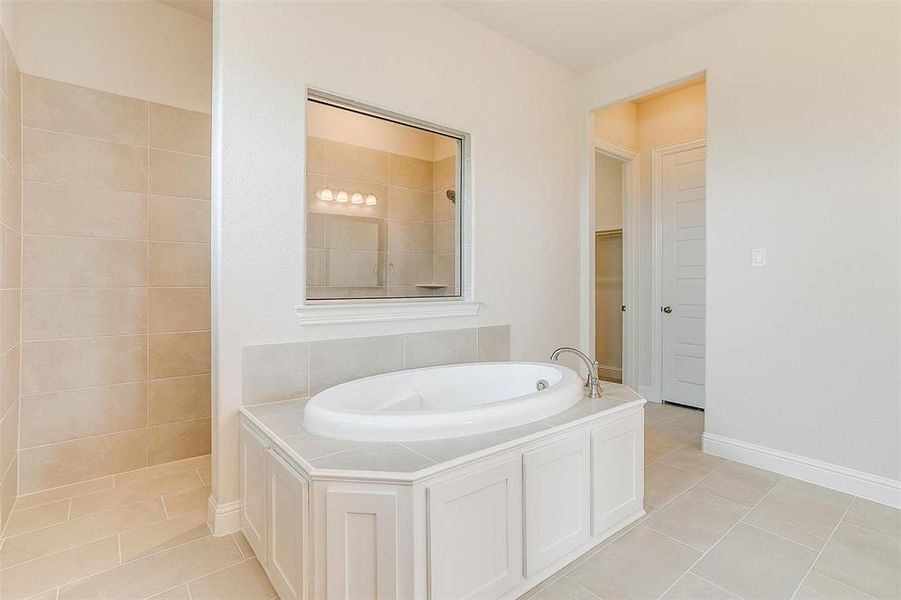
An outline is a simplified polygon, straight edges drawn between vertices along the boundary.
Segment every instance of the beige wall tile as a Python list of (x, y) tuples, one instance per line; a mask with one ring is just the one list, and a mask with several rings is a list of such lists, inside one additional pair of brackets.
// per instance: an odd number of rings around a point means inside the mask
[(439, 254), (434, 257), (435, 274), (434, 279), (435, 283), (451, 286), (455, 285), (456, 281), (456, 276), (457, 258), (456, 254)]
[(148, 102), (29, 75), (24, 75), (22, 81), (24, 102), (22, 106), (23, 122), (25, 127), (89, 137), (125, 144), (140, 146), (148, 146)]
[(307, 136), (307, 140), (306, 171), (312, 173), (325, 174), (325, 156), (326, 140), (311, 136)]
[(243, 349), (243, 403), (247, 405), (272, 402), (309, 396), (309, 343), (305, 342), (295, 343), (248, 346)]
[(480, 327), (477, 331), (478, 343), (478, 361), (507, 361), (511, 360), (510, 340), (510, 325), (501, 325), (499, 326)]
[(18, 500), (16, 506), (17, 511), (24, 510), (40, 506), (63, 499), (69, 499), (76, 496), (89, 494), (102, 490), (107, 490), (113, 487), (114, 481), (112, 476), (85, 481), (74, 484), (63, 486), (53, 489), (21, 496)]
[(337, 250), (384, 251), (386, 244), (386, 224), (384, 219), (352, 216), (348, 215), (326, 215), (325, 220), (325, 242), (323, 247), (330, 249)]
[(0, 552), (4, 566), (11, 566), (72, 548), (94, 540), (101, 539), (144, 525), (165, 520), (167, 516), (160, 499), (155, 498), (150, 500), (71, 520), (8, 539)]
[(88, 186), (139, 192), (145, 192), (148, 168), (146, 148), (131, 146), (26, 128), (23, 133), (24, 155), (23, 178), (30, 181)]
[(434, 244), (434, 250), (436, 254), (443, 254), (454, 253), (456, 250), (456, 225), (454, 221), (436, 223), (434, 226), (435, 239)]
[(21, 160), (22, 138), (20, 134), (21, 130), (21, 119), (18, 110), (18, 105), (14, 105), (9, 102), (0, 102), (0, 111), (2, 111), (2, 116), (0, 120), (5, 126), (0, 135), (0, 154), (10, 165), (15, 172), (21, 172)]
[(206, 244), (198, 244), (163, 242), (151, 242), (150, 281), (152, 286), (185, 287), (210, 287), (210, 246)]
[(40, 592), (53, 589), (67, 582), (98, 573), (116, 566), (119, 562), (119, 552), (117, 538), (113, 537), (91, 543), (5, 570), (0, 581), (0, 596), (7, 600), (18, 600), (30, 597)]
[(403, 187), (389, 186), (389, 218), (403, 220), (431, 223), (433, 219), (433, 196), (432, 192)]
[(14, 348), (19, 342), (19, 330), (21, 298), (19, 289), (5, 289), (0, 291), (0, 352), (5, 353)]
[(159, 194), (201, 199), (210, 199), (210, 159), (206, 157), (154, 149), (151, 150), (150, 191), (155, 194)]
[(325, 171), (327, 175), (368, 181), (387, 184), (389, 171), (389, 157), (388, 153), (363, 147), (331, 141), (327, 141), (326, 149)]
[(434, 222), (442, 222), (455, 220), (457, 212), (457, 206), (447, 198), (445, 192), (440, 191), (433, 194), (433, 218)]
[(433, 163), (429, 161), (396, 154), (390, 154), (390, 185), (409, 187), (424, 190), (433, 191)]
[(0, 419), (0, 473), (5, 473), (13, 461), (18, 450), (17, 446), (18, 438), (19, 412), (20, 403), (14, 403), (11, 407)]
[(0, 415), (4, 414), (8, 409), (19, 397), (21, 366), (21, 346), (17, 344), (0, 357)]
[(145, 598), (244, 560), (230, 536), (204, 538), (125, 564), (115, 569), (60, 588), (59, 600), (94, 598)]
[(13, 229), (21, 230), (22, 224), (22, 185), (21, 176), (16, 172), (12, 168), (5, 160), (0, 160), (0, 221)]
[[(330, 250), (322, 253), (325, 257), (322, 267), (322, 284), (328, 286), (362, 288), (379, 287), (384, 285), (386, 281), (386, 254), (382, 252), (373, 252), (334, 250)], [(308, 266), (311, 274), (315, 274), (318, 265), (314, 262)], [(313, 260), (320, 256), (319, 251), (310, 251), (310, 259)], [(308, 285), (315, 285), (316, 277), (308, 279)]]
[(123, 533), (120, 538), (123, 564), (145, 556), (201, 538), (210, 536), (210, 531), (206, 523), (206, 504), (209, 493), (204, 500), (203, 509), (179, 516), (168, 513), (169, 518), (164, 521), (158, 522)]
[(192, 600), (223, 600), (227, 598), (232, 599), (267, 599), (276, 597), (276, 593), (258, 561), (254, 558), (235, 565), (189, 583), (190, 592)]
[(148, 271), (147, 242), (105, 239), (25, 236), (23, 263), (23, 287), (93, 287), (116, 286), (143, 286), (147, 284)]
[(434, 246), (434, 229), (432, 224), (402, 221), (389, 220), (388, 233), (388, 246), (389, 252), (407, 252), (433, 254)]
[(306, 248), (325, 248), (325, 228), (327, 216), (324, 214), (311, 211), (306, 211), (306, 221), (305, 225), (306, 233)]
[(147, 480), (141, 480), (129, 483), (113, 489), (102, 490), (72, 498), (70, 513), (70, 518), (75, 519), (83, 516), (126, 506), (181, 490), (196, 488), (203, 485), (195, 470), (174, 473)]
[(377, 374), (403, 369), (403, 336), (399, 335), (384, 336), (310, 342), (310, 395), (315, 394), (329, 387), (354, 379)]
[(145, 427), (147, 423), (147, 388), (143, 382), (22, 396), (21, 416), (20, 444), (22, 448), (135, 429)]
[(63, 522), (68, 518), (69, 500), (65, 499), (30, 509), (13, 511), (10, 515), (4, 533), (4, 537), (10, 537)]
[(148, 381), (148, 416), (150, 425), (156, 425), (179, 421), (196, 419), (210, 416), (211, 408), (211, 384), (209, 375), (190, 376), (165, 379), (156, 379)]
[(211, 424), (210, 419), (200, 419), (192, 421), (183, 421), (149, 427), (149, 464), (154, 465), (187, 458), (209, 454), (211, 450)]
[(433, 279), (433, 258), (431, 254), (417, 254), (389, 253), (388, 259), (389, 265), (388, 277), (390, 286), (413, 286), (424, 283), (431, 283)]
[(455, 189), (455, 183), (456, 173), (455, 175), (456, 160), (456, 156), (449, 156), (434, 163), (434, 182), (433, 189), (443, 192), (449, 189)]
[[(118, 488), (162, 478), (176, 474), (185, 474), (189, 476), (198, 470), (211, 468), (211, 455), (206, 455), (144, 468), (115, 475), (115, 486)], [(205, 482), (196, 482), (192, 478), (190, 488), (205, 484)]]
[(5, 526), (10, 515), (18, 494), (18, 454), (13, 461), (4, 474), (0, 476), (0, 528)]
[(37, 393), (100, 385), (141, 381), (146, 378), (147, 368), (146, 336), (136, 335), (27, 342), (22, 345), (22, 393)]
[(150, 205), (150, 236), (152, 240), (194, 242), (209, 242), (211, 229), (210, 202), (206, 200), (201, 200), (171, 196), (151, 196)]
[(0, 226), (0, 231), (2, 231), (2, 250), (3, 254), (0, 258), (0, 287), (7, 288), (16, 288), (21, 287), (22, 281), (22, 237), (20, 233), (6, 226)]
[(148, 239), (148, 197), (142, 193), (32, 182), (25, 182), (23, 190), (24, 218), (24, 229), (27, 234), (35, 234), (86, 237), (103, 237), (133, 239)]
[(155, 103), (150, 103), (150, 133), (151, 147), (188, 153), (209, 156), (211, 143), (211, 116), (207, 114)]
[(210, 330), (210, 288), (150, 288), (150, 331), (154, 333), (166, 332)]
[(34, 340), (67, 337), (79, 337), (143, 333), (147, 332), (148, 312), (147, 288), (26, 288), (22, 293), (22, 340)]
[(175, 493), (163, 497), (163, 501), (169, 518), (175, 517), (194, 512), (201, 511), (207, 507), (209, 498), (211, 491), (211, 486), (207, 485), (199, 488)]
[(175, 377), (189, 375), (205, 374), (210, 372), (210, 332), (190, 332), (183, 333), (151, 334), (149, 343), (150, 363), (150, 378), (156, 378)]
[(21, 450), (22, 466), (20, 473), (20, 485), (22, 493), (27, 493), (108, 475), (145, 466), (147, 442), (147, 433), (145, 429), (118, 433)]
[(470, 362), (475, 362), (477, 357), (477, 338), (476, 329), (458, 329), (405, 335), (405, 368), (417, 368), (437, 365)]

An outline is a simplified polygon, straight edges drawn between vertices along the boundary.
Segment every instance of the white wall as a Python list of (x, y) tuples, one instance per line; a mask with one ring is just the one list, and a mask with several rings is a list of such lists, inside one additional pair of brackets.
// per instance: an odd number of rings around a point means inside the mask
[[(589, 137), (589, 110), (637, 97), (666, 84), (707, 71), (708, 202), (707, 207), (707, 432), (898, 480), (901, 476), (899, 352), (899, 4), (888, 3), (761, 3), (748, 5), (590, 72), (580, 79), (584, 130)], [(750, 268), (750, 249), (768, 247), (768, 268)], [(590, 164), (586, 143), (581, 164)]]
[(211, 100), (211, 62), (212, 22), (149, 0), (107, 1), (68, 0), (60, 1), (27, 0), (15, 2), (18, 14), (17, 51), (21, 72), (113, 93), (209, 113)]
[[(215, 4), (214, 153), (222, 163), (214, 168), (214, 375), (217, 403), (214, 407), (215, 499), (220, 505), (237, 499), (237, 411), (241, 404), (242, 349), (245, 345), (430, 330), (500, 323), (512, 324), (512, 354), (515, 359), (543, 360), (558, 345), (578, 343), (578, 200), (576, 195), (578, 123), (574, 102), (574, 76), (556, 65), (441, 6), (429, 3), (312, 3), (222, 2)], [(472, 142), (472, 182), (475, 217), (474, 299), (485, 304), (477, 318), (340, 326), (300, 327), (294, 309), (303, 297), (304, 265), (302, 204), (306, 85), (468, 132)], [(454, 43), (435, 43), (436, 36)]]

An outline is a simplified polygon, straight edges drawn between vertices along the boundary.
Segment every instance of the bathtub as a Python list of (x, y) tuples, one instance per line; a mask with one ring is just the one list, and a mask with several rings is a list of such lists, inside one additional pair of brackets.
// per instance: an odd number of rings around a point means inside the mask
[[(504, 362), (500, 363), (471, 363), (433, 367), (389, 373), (355, 380), (324, 390), (311, 398), (304, 410), (303, 426), (309, 432), (322, 437), (356, 441), (417, 441), (458, 437), (493, 431), (525, 424), (557, 414), (579, 401), (583, 394), (583, 383), (576, 371), (557, 364)], [(538, 390), (539, 385), (547, 385), (546, 389)]]

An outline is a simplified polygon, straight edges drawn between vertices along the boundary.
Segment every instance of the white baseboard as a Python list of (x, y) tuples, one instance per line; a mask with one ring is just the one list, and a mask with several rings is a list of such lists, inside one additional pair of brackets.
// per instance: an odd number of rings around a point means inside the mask
[(901, 481), (894, 480), (794, 454), (714, 434), (703, 433), (703, 452), (733, 460), (867, 499), (882, 504), (901, 509)]
[(240, 512), (241, 504), (240, 500), (233, 501), (228, 503), (218, 504), (211, 494), (208, 501), (208, 525), (211, 531), (214, 536), (222, 536), (240, 530)]

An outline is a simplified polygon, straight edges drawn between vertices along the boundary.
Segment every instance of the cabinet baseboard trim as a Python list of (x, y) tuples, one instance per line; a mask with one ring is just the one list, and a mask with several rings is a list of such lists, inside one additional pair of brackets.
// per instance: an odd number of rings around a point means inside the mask
[(207, 522), (213, 535), (216, 536), (223, 536), (240, 530), (240, 515), (241, 501), (239, 500), (221, 504), (217, 503), (214, 497), (210, 495), (208, 503), (208, 518)]
[(704, 433), (702, 438), (704, 452), (795, 478), (896, 508), (901, 508), (901, 481), (890, 479), (799, 455), (714, 434)]

